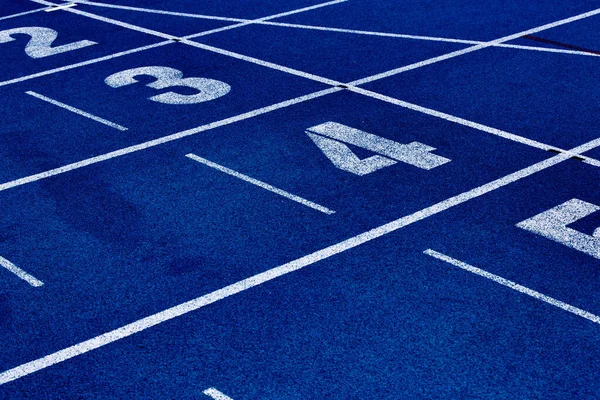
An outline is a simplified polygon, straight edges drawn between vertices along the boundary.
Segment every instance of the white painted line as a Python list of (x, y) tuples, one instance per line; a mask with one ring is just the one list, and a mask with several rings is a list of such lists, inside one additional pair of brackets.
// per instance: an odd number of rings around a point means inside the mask
[(118, 130), (125, 131), (129, 129), (127, 128), (107, 120), (86, 112), (80, 109), (70, 106), (66, 104), (37, 93), (32, 91), (28, 91), (25, 93), (54, 105), (65, 109), (74, 113), (93, 120)]
[(0, 256), (0, 266), (1, 266), (17, 276), (31, 285), (31, 286), (38, 287), (42, 286), (44, 283), (26, 272), (15, 265), (8, 260)]
[[(483, 131), (517, 142), (545, 150), (556, 149), (562, 152), (567, 152), (565, 150), (530, 139), (503, 131), (447, 114), (399, 100), (354, 86), (358, 82), (369, 82), (372, 78), (381, 79), (382, 73), (347, 84), (348, 90), (407, 108)], [(181, 43), (238, 59), (276, 70), (333, 86), (342, 85), (341, 82), (262, 60), (226, 50), (199, 43), (186, 39), (198, 35), (191, 35), (180, 39)], [(66, 10), (130, 29), (163, 37), (169, 37), (170, 35), (114, 20), (77, 10)], [(341, 2), (346, 0), (333, 1), (260, 19), (265, 20), (292, 14)], [(561, 24), (583, 18), (580, 16), (545, 25), (545, 27), (553, 27)], [(583, 156), (586, 163), (600, 167), (600, 162), (589, 157)], [(473, 49), (479, 46), (487, 47), (491, 42), (484, 42), (483, 44), (465, 49), (463, 50)], [(583, 14), (587, 17), (600, 13), (600, 8), (594, 12)], [(53, 4), (43, 0), (31, 0), (43, 4)], [(532, 31), (538, 31), (542, 28), (533, 28), (522, 35), (528, 34)], [(519, 34), (506, 37), (511, 38)], [(504, 39), (498, 39), (495, 43)], [(399, 69), (388, 71), (393, 72)], [(232, 25), (236, 27), (242, 25)], [(458, 53), (454, 52), (446, 55)]]
[(466, 54), (519, 38), (523, 36), (529, 35), (587, 18), (600, 14), (600, 8), (594, 10), (561, 20), (507, 36), (460, 50), (435, 57), (405, 66), (366, 78), (360, 79), (349, 83), (349, 85), (360, 85), (389, 77), (401, 73), (419, 68), (439, 62)]
[(567, 150), (556, 147), (498, 129), (468, 120), (435, 110), (420, 106), (384, 95), (360, 87), (352, 86), (348, 86), (348, 90), (373, 98), (415, 111), (419, 112), (465, 126), (513, 141), (519, 143), (547, 151), (553, 149), (572, 156), (577, 156), (583, 158), (583, 161), (591, 165), (600, 167), (600, 161), (579, 154), (571, 153)]
[(213, 398), (215, 400), (233, 400), (233, 399), (214, 388), (208, 388), (210, 389), (206, 389), (203, 393), (208, 396)]
[(423, 252), (430, 256), (443, 261), (480, 276), (512, 289), (516, 291), (527, 295), (544, 302), (591, 321), (600, 325), (600, 317), (581, 309), (521, 285), (494, 274), (488, 272), (433, 250), (428, 249)]
[(82, 0), (73, 0), (77, 3), (87, 5), (100, 7), (107, 8), (118, 9), (141, 12), (167, 15), (184, 17), (201, 19), (214, 20), (226, 21), (233, 22), (245, 22), (250, 21), (246, 19), (236, 18), (232, 18), (208, 15), (186, 13), (169, 11), (136, 7), (126, 6), (121, 5), (104, 3)]
[[(0, 385), (10, 382), (51, 366), (86, 353), (170, 320), (196, 310), (223, 299), (303, 268), (393, 232), (404, 227), (461, 204), (546, 169), (566, 160), (570, 157), (560, 153), (553, 157), (481, 186), (445, 200), (409, 215), (398, 219), (307, 255), (277, 267), (268, 270), (187, 302), (178, 305), (141, 319), (129, 324), (35, 360), (20, 365), (0, 373)], [(600, 146), (600, 139), (596, 139), (570, 150), (574, 152), (584, 152)]]
[(238, 172), (198, 156), (190, 153), (186, 155), (186, 157), (222, 172), (272, 192), (306, 206), (330, 215), (336, 212), (325, 207), (313, 202), (275, 187), (271, 185)]
[(324, 96), (336, 92), (343, 90), (341, 88), (334, 87), (264, 107), (257, 109), (235, 116), (190, 129), (118, 150), (93, 157), (57, 168), (15, 180), (0, 184), (0, 192), (29, 183), (61, 174), (118, 157), (177, 140), (206, 131), (264, 114), (296, 104), (300, 103)]
[(0, 21), (14, 18), (35, 13), (46, 10), (48, 8), (46, 7), (42, 8), (41, 8), (28, 11), (14, 14), (6, 16), (0, 17)]
[(73, 7), (77, 5), (76, 3), (72, 2), (73, 3), (68, 3), (63, 5), (55, 6), (50, 7), (45, 10), (47, 12), (51, 12), (59, 10), (64, 10), (64, 9)]
[(36, 73), (18, 78), (0, 82), (0, 87), (25, 81), (73, 69), (97, 63), (123, 56), (167, 45), (175, 42), (171, 40), (161, 42), (128, 50), (93, 59), (78, 63)]
[(279, 18), (320, 8), (341, 3), (348, 1), (349, 0), (334, 0), (294, 10), (273, 15), (253, 20), (248, 20), (244, 22), (237, 24), (225, 27), (219, 28), (209, 31), (193, 35), (187, 36), (184, 38), (189, 39), (197, 37), (204, 36), (211, 34), (241, 27), (265, 21), (273, 19)]
[[(470, 40), (450, 38), (415, 35), (358, 30), (319, 26), (268, 21), (268, 19), (279, 17), (267, 17), (253, 20), (249, 19), (223, 17), (208, 15), (177, 12), (162, 10), (118, 5), (81, 0), (75, 0), (77, 3), (94, 6), (140, 12), (177, 16), (189, 18), (226, 21), (257, 24), (302, 29), (345, 33), (363, 35), (401, 38), (406, 39), (467, 44), (481, 44), (486, 42), (475, 40)], [(518, 45), (501, 43), (493, 46), (496, 47), (501, 47), (534, 51), (580, 55), (598, 57), (599, 55), (587, 52), (572, 50), (559, 49), (531, 46)], [(187, 39), (198, 37), (218, 32), (219, 30), (214, 30), (186, 36)], [(226, 29), (231, 29), (245, 25), (230, 26)]]

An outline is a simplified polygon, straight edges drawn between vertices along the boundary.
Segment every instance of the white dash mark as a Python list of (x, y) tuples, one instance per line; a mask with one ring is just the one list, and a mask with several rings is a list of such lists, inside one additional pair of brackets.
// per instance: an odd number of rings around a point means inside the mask
[(473, 273), (488, 279), (519, 292), (527, 295), (581, 317), (589, 320), (600, 325), (600, 317), (591, 313), (561, 301), (553, 298), (531, 289), (501, 277), (468, 264), (430, 249), (428, 249), (423, 252), (430, 256), (446, 262)]
[(53, 6), (46, 9), (45, 8), (45, 12), (50, 12), (60, 10), (62, 10), (73, 7), (77, 5), (76, 3), (68, 3), (66, 4), (57, 6)]
[(54, 105), (65, 109), (74, 113), (80, 115), (118, 130), (125, 131), (129, 129), (122, 126), (84, 111), (66, 104), (50, 98), (32, 91), (28, 91), (25, 93)]
[(1, 266), (14, 274), (31, 285), (31, 286), (38, 287), (42, 286), (44, 283), (21, 269), (12, 263), (8, 260), (0, 256), (0, 266)]
[(225, 167), (193, 154), (187, 154), (186, 157), (232, 176), (245, 181), (262, 188), (299, 203), (314, 209), (330, 215), (336, 212), (325, 207), (285, 191), (263, 182)]
[(203, 393), (208, 396), (211, 397), (215, 400), (233, 400), (233, 399), (214, 388), (208, 388), (210, 389), (206, 389)]

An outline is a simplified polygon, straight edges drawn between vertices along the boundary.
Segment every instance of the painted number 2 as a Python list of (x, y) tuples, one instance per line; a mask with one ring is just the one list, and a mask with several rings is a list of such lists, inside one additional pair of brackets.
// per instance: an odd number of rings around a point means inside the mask
[(153, 82), (146, 85), (155, 89), (161, 89), (177, 87), (187, 87), (198, 91), (198, 93), (193, 95), (184, 95), (173, 92), (169, 92), (150, 97), (150, 100), (166, 104), (194, 104), (216, 99), (228, 93), (232, 89), (229, 85), (221, 81), (212, 79), (192, 77), (188, 78), (183, 78), (183, 73), (177, 69), (160, 66), (150, 66), (130, 69), (113, 74), (105, 79), (105, 83), (111, 87), (116, 88), (132, 84), (137, 83), (136, 76), (147, 75), (157, 79)]
[(75, 42), (55, 47), (51, 47), (52, 43), (57, 39), (58, 33), (53, 29), (41, 27), (23, 27), (0, 31), (0, 43), (5, 43), (16, 40), (11, 36), (17, 34), (23, 34), (32, 37), (25, 48), (25, 52), (29, 57), (36, 58), (42, 58), (86, 47), (97, 44), (96, 42), (85, 40)]

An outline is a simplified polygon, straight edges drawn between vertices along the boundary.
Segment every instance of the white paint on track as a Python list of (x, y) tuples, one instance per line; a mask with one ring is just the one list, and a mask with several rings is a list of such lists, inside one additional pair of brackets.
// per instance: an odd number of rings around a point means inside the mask
[(73, 69), (105, 61), (127, 55), (159, 47), (176, 42), (172, 40), (168, 40), (150, 45), (139, 47), (105, 56), (57, 68), (36, 73), (22, 77), (0, 82), (0, 87), (25, 81)]
[(232, 117), (166, 136), (97, 156), (93, 157), (60, 167), (4, 183), (0, 185), (0, 192), (12, 188), (65, 173), (74, 170), (146, 149), (177, 140), (226, 125), (251, 118), (306, 101), (321, 97), (342, 90), (341, 88), (334, 87), (271, 105), (254, 110)]
[(0, 256), (0, 266), (6, 269), (21, 279), (25, 281), (32, 286), (37, 287), (44, 285), (44, 283), (23, 270), (8, 260)]
[[(0, 385), (10, 382), (51, 366), (94, 350), (180, 316), (207, 306), (218, 301), (293, 272), (398, 230), (402, 228), (500, 188), (567, 160), (570, 156), (563, 154), (559, 154), (553, 157), (438, 203), (421, 210), (312, 253), (282, 265), (237, 282), (218, 290), (136, 321), (114, 330), (32, 361), (20, 365), (0, 373)], [(600, 146), (600, 139), (596, 139), (570, 150), (574, 153), (584, 152)]]
[(335, 213), (335, 211), (303, 198), (256, 179), (223, 166), (191, 153), (186, 155), (186, 157), (212, 168), (237, 178), (271, 192), (308, 207), (330, 215)]
[(51, 12), (59, 10), (64, 10), (64, 9), (73, 7), (77, 5), (76, 3), (72, 2), (62, 5), (61, 5), (54, 7), (50, 7), (45, 10), (47, 12)]
[(129, 129), (127, 128), (107, 120), (86, 112), (82, 110), (71, 106), (48, 97), (32, 91), (27, 91), (26, 94), (27, 94), (44, 101), (72, 112), (95, 121), (103, 124), (118, 130), (125, 131)]
[(214, 388), (208, 388), (210, 389), (206, 389), (203, 393), (208, 396), (211, 397), (215, 400), (233, 400), (233, 399)]
[(40, 8), (28, 11), (0, 17), (0, 21), (10, 19), (19, 17), (31, 14), (40, 12), (49, 9), (46, 7), (42, 8)]
[(468, 264), (438, 252), (427, 248), (424, 253), (430, 256), (443, 261), (480, 276), (519, 292), (578, 316), (589, 320), (600, 325), (600, 317), (591, 313), (561, 301), (526, 287), (504, 278)]

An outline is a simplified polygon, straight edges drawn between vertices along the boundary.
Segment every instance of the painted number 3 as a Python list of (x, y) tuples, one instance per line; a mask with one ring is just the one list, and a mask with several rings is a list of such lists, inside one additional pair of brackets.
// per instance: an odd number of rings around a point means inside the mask
[(160, 66), (150, 66), (130, 69), (113, 74), (105, 79), (105, 83), (114, 88), (130, 85), (138, 82), (135, 78), (136, 76), (147, 75), (157, 79), (146, 86), (156, 89), (161, 89), (177, 87), (187, 87), (198, 91), (198, 94), (188, 95), (179, 94), (174, 92), (169, 92), (150, 97), (150, 100), (166, 104), (194, 104), (216, 99), (228, 93), (232, 89), (229, 85), (221, 81), (212, 79), (192, 77), (188, 78), (183, 78), (183, 73), (177, 69)]

